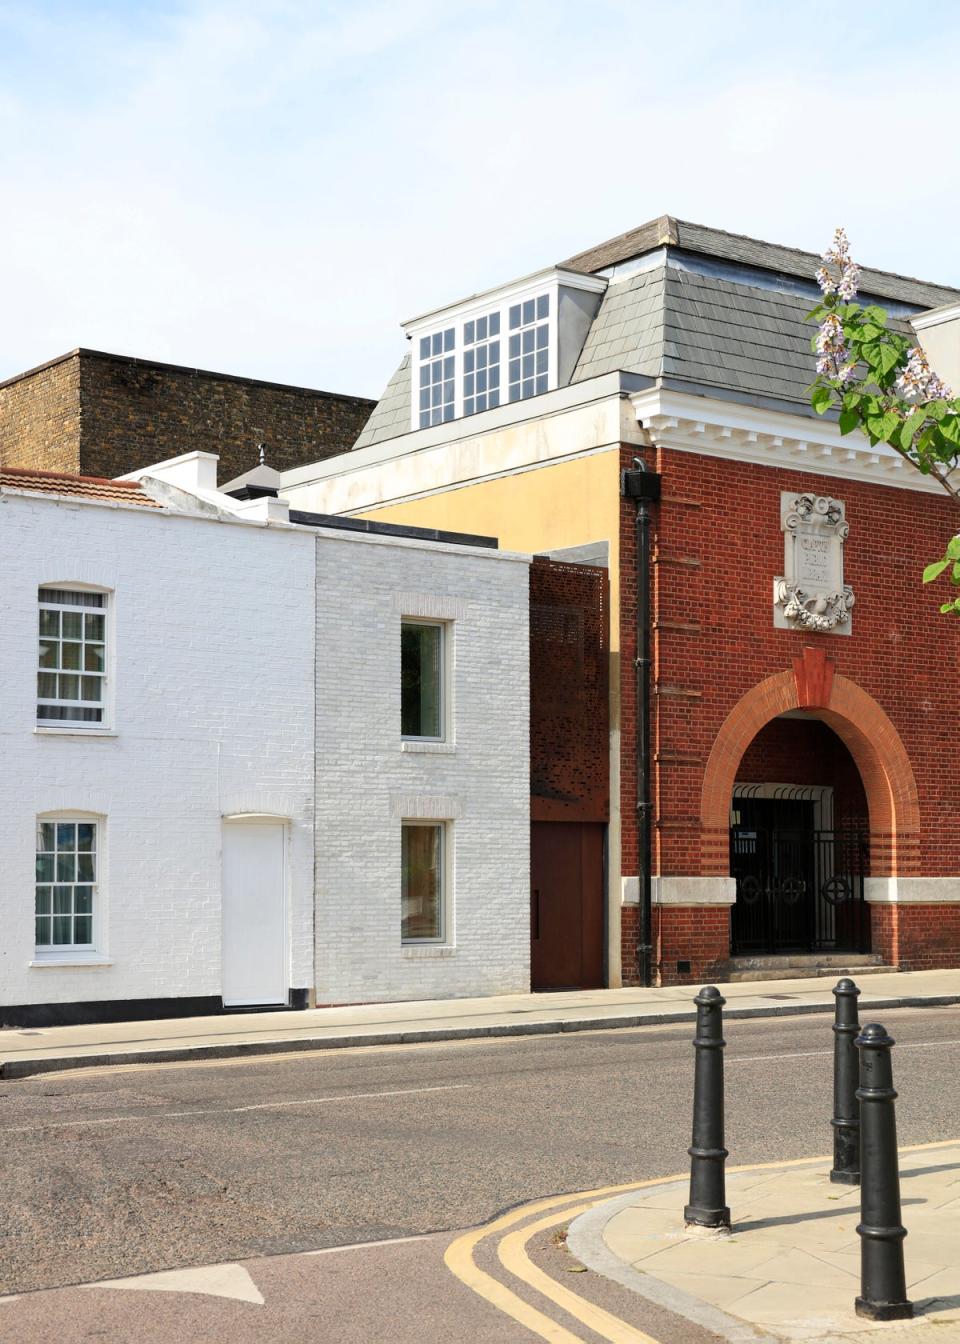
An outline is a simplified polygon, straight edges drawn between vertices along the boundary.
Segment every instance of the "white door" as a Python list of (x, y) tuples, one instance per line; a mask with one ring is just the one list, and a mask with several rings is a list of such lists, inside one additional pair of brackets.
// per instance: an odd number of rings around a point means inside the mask
[(285, 825), (278, 821), (226, 821), (223, 828), (222, 959), (222, 998), (225, 1006), (266, 1005), (288, 1002), (285, 902)]

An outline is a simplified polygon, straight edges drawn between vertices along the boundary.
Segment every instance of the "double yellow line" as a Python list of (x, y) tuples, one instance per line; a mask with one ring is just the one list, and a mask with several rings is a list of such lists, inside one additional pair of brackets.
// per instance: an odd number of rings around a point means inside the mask
[[(567, 1222), (608, 1199), (621, 1194), (687, 1180), (687, 1173), (606, 1187), (539, 1200), (508, 1213), (482, 1227), (463, 1234), (448, 1246), (444, 1259), (452, 1273), (481, 1297), (551, 1344), (585, 1344), (582, 1339), (534, 1307), (477, 1265), (473, 1253), (481, 1242), (503, 1236), (497, 1247), (499, 1262), (511, 1276), (531, 1288), (610, 1344), (658, 1344), (653, 1338), (563, 1286), (533, 1263), (526, 1250), (528, 1243), (537, 1234)], [(728, 1174), (830, 1163), (830, 1156), (811, 1157), (729, 1167)], [(902, 1154), (960, 1145), (960, 1139), (947, 1139), (900, 1147)]]
[[(678, 1176), (599, 1188), (538, 1201), (501, 1216), (485, 1226), (462, 1235), (449, 1245), (444, 1258), (446, 1265), (459, 1280), (498, 1309), (551, 1344), (584, 1344), (582, 1339), (534, 1307), (477, 1265), (473, 1253), (483, 1240), (500, 1238), (497, 1248), (499, 1262), (512, 1277), (532, 1288), (610, 1344), (657, 1344), (656, 1340), (595, 1304), (575, 1294), (536, 1266), (527, 1254), (527, 1245), (534, 1236), (571, 1220), (606, 1199), (625, 1193), (685, 1178)], [(539, 1213), (532, 1223), (526, 1221)]]

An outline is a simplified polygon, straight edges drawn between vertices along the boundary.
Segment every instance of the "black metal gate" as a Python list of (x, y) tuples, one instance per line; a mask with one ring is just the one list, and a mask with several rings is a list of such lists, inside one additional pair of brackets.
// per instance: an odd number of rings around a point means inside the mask
[(742, 825), (731, 828), (731, 874), (736, 878), (736, 902), (732, 911), (732, 949), (735, 954), (777, 954), (789, 952), (866, 952), (870, 941), (869, 909), (864, 900), (864, 879), (867, 869), (868, 850), (864, 833), (852, 830), (827, 831), (768, 829)]

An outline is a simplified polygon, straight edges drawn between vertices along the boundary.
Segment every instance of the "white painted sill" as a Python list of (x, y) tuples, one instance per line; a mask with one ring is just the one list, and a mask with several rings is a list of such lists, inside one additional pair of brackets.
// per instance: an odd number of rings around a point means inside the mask
[(457, 951), (456, 947), (448, 945), (416, 944), (402, 945), (401, 952), (402, 959), (416, 960), (439, 959), (445, 959), (453, 957)]
[(409, 753), (450, 755), (455, 754), (455, 744), (448, 742), (420, 741), (421, 740), (404, 739), (401, 744), (401, 751)]
[(107, 738), (116, 738), (119, 734), (114, 730), (102, 728), (84, 729), (61, 727), (35, 726), (33, 730), (35, 735), (44, 736), (92, 738), (90, 737)]
[(114, 964), (113, 959), (96, 953), (85, 954), (81, 953), (45, 956), (41, 954), (37, 954), (34, 959), (28, 962), (28, 966), (32, 968), (96, 967), (108, 967)]

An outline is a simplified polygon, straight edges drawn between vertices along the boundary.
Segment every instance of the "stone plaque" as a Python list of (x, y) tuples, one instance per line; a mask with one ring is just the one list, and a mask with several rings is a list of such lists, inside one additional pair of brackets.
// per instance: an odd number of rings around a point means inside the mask
[(850, 614), (855, 600), (852, 589), (843, 579), (843, 543), (849, 531), (843, 503), (829, 497), (783, 492), (781, 496), (781, 522), (785, 543), (784, 576), (774, 580), (774, 614), (776, 627), (826, 633), (851, 634)]

